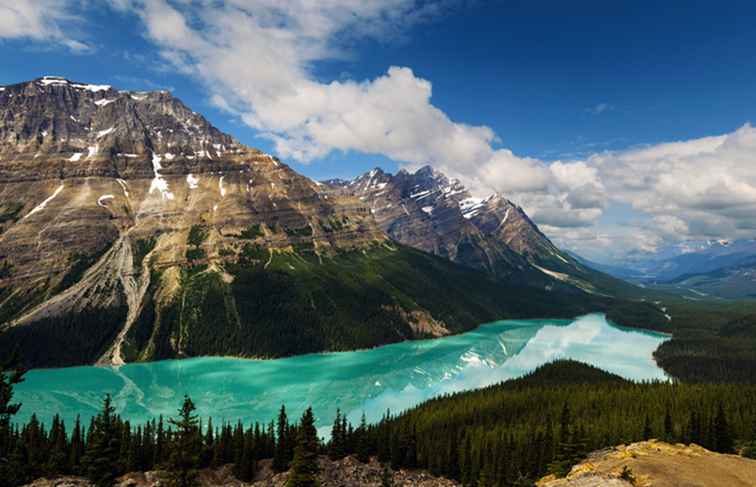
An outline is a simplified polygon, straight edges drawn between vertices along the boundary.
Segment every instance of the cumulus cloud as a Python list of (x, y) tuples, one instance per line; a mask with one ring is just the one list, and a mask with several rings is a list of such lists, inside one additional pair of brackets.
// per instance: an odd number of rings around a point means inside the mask
[[(454, 177), (459, 177), (479, 193), (499, 191), (513, 196), (537, 193), (548, 207), (539, 212), (545, 219), (570, 225), (589, 224), (600, 212), (602, 186), (596, 179), (596, 170), (583, 163), (564, 162), (549, 166), (542, 161), (513, 154), (509, 149), (495, 147), (499, 139), (490, 127), (456, 122), (432, 103), (432, 82), (417, 76), (409, 67), (392, 66), (381, 76), (365, 80), (341, 79), (322, 83), (311, 73), (314, 62), (344, 56), (343, 38), (392, 36), (400, 29), (442, 14), (453, 2), (422, 2), (415, 0), (334, 0), (318, 3), (301, 0), (227, 0), (223, 2), (204, 0), (179, 5), (165, 0), (112, 0), (114, 7), (134, 12), (143, 22), (146, 36), (160, 47), (163, 57), (182, 71), (202, 79), (209, 91), (209, 97), (216, 106), (233, 113), (274, 142), (278, 156), (306, 163), (336, 150), (381, 154), (411, 167), (430, 164)], [(576, 190), (596, 189), (598, 195), (589, 198), (569, 192)], [(538, 198), (530, 198), (531, 203), (536, 206)]]
[(36, 41), (43, 41), (61, 45), (78, 52), (90, 50), (90, 46), (68, 34), (68, 27), (79, 20), (72, 12), (74, 2), (70, 0), (38, 0), (30, 1), (8, 0), (0, 0), (0, 39), (26, 38)]
[[(325, 81), (314, 74), (317, 63), (346, 57), (355, 38), (391, 39), (400, 36), (409, 26), (428, 21), (448, 12), (457, 1), (429, 2), (422, 0), (190, 0), (110, 0), (111, 7), (132, 14), (140, 21), (146, 38), (153, 42), (168, 65), (203, 82), (213, 104), (238, 117), (273, 142), (278, 156), (306, 163), (335, 151), (354, 151), (384, 155), (410, 168), (429, 164), (466, 183), (479, 195), (498, 190), (523, 206), (551, 237), (567, 246), (582, 245), (610, 253), (620, 248), (639, 252), (650, 251), (666, 241), (674, 239), (751, 236), (756, 226), (756, 131), (749, 124), (729, 134), (619, 151), (598, 153), (581, 159), (550, 162), (519, 156), (504, 147), (491, 127), (456, 122), (433, 103), (433, 83), (417, 75), (410, 67), (388, 66), (384, 73), (371, 79), (350, 79), (348, 75)], [(32, 3), (0, 0), (0, 38), (24, 37), (61, 43), (76, 50), (78, 41), (64, 34), (63, 23), (75, 20), (68, 7), (78, 0), (40, 0)], [(630, 208), (643, 218), (629, 225), (609, 227), (601, 218), (612, 205)], [(613, 109), (606, 101), (587, 109), (597, 115)]]
[(751, 236), (756, 204), (756, 130), (747, 124), (733, 132), (725, 135), (657, 145), (645, 148), (596, 155), (588, 159), (586, 163), (597, 169), (599, 177), (613, 200), (629, 204), (634, 208), (652, 216), (660, 235), (681, 238), (736, 237)]

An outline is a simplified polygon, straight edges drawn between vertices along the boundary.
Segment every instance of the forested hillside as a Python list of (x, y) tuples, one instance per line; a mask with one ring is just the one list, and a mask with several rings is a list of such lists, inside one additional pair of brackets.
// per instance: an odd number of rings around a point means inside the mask
[(354, 454), (361, 462), (376, 456), (389, 470), (422, 468), (471, 486), (526, 486), (547, 473), (562, 475), (594, 449), (656, 437), (671, 442), (695, 443), (718, 452), (739, 453), (756, 458), (756, 386), (748, 385), (651, 383), (638, 385), (579, 362), (559, 361), (542, 367), (525, 377), (483, 389), (431, 400), (398, 416), (387, 415), (380, 423), (352, 425), (339, 413), (327, 444), (317, 438), (309, 408), (298, 423), (291, 424), (283, 406), (278, 418), (265, 425), (201, 423), (194, 414), (191, 399), (186, 398), (176, 418), (167, 421), (161, 418), (144, 425), (133, 425), (115, 414), (110, 398), (106, 398), (100, 415), (89, 425), (65, 425), (56, 418), (48, 429), (35, 417), (26, 425), (14, 426), (9, 421), (15, 411), (8, 393), (9, 376), (3, 375), (0, 393), (0, 486), (15, 486), (44, 475), (77, 474), (105, 486), (123, 472), (161, 469), (168, 480), (191, 479), (198, 469), (231, 464), (238, 479), (252, 479), (260, 459), (271, 458), (276, 472), (292, 468), (293, 486), (306, 485), (317, 476), (317, 454), (328, 454), (333, 460)]

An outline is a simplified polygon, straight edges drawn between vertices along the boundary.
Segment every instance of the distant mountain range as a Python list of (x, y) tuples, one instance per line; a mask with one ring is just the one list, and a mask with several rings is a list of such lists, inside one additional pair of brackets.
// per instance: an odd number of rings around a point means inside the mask
[(474, 200), (462, 185), (428, 168), (392, 176), (376, 170), (352, 181), (315, 182), (297, 173), (276, 158), (242, 144), (218, 130), (168, 92), (131, 92), (51, 76), (0, 88), (0, 351), (18, 350), (28, 366), (55, 366), (97, 362), (105, 364), (202, 355), (273, 356), (374, 346), (399, 340), (461, 332), (486, 321), (510, 317), (567, 317), (591, 311), (606, 311), (614, 320), (663, 328), (666, 319), (654, 306), (627, 300), (640, 297), (643, 291), (590, 268), (553, 246), (520, 208), (499, 195)]
[(522, 283), (549, 284), (543, 279), (550, 278), (594, 294), (636, 296), (638, 289), (593, 269), (555, 246), (538, 228), (521, 208), (500, 194), (491, 194), (484, 198), (473, 197), (460, 181), (450, 178), (426, 165), (412, 174), (404, 169), (393, 175), (376, 168), (350, 181), (334, 180), (325, 182), (340, 195), (356, 197), (369, 206), (377, 224), (392, 240), (445, 258), (472, 268), (483, 270), (501, 279)]
[(640, 259), (627, 261), (619, 265), (608, 265), (600, 264), (576, 257), (585, 264), (609, 274), (641, 285), (653, 287), (696, 299), (709, 296), (725, 298), (743, 298), (756, 296), (756, 240), (712, 240), (685, 242), (665, 247), (655, 254)]

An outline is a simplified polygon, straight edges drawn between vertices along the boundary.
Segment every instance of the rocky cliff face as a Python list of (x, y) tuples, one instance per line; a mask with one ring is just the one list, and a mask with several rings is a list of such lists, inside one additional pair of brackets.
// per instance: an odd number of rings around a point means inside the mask
[(524, 282), (537, 282), (546, 277), (567, 283), (589, 292), (606, 292), (602, 285), (597, 285), (594, 272), (555, 246), (538, 228), (521, 208), (500, 194), (493, 194), (485, 198), (476, 198), (459, 182), (427, 166), (413, 173), (402, 170), (394, 175), (375, 169), (351, 181), (330, 181), (326, 182), (336, 193), (354, 196), (369, 206), (379, 226), (394, 240), (474, 268), (482, 269), (499, 277)]
[(101, 337), (102, 342), (115, 341), (100, 360), (120, 363), (123, 359), (119, 343), (137, 316), (150, 286), (167, 302), (180, 286), (182, 268), (201, 265), (218, 271), (225, 261), (235, 261), (243, 254), (255, 254), (259, 261), (270, 258), (277, 252), (292, 252), (294, 248), (321, 256), (382, 243), (386, 238), (370, 217), (368, 208), (355, 198), (325, 194), (316, 183), (296, 173), (275, 158), (241, 144), (222, 133), (167, 92), (120, 92), (108, 86), (82, 84), (55, 77), (49, 77), (1, 88), (0, 93), (0, 320), (9, 329), (74, 312), (81, 313), (98, 309), (111, 310), (124, 325), (118, 337)]
[[(218, 130), (168, 92), (130, 92), (53, 77), (47, 77), (0, 88), (0, 356), (18, 348), (28, 366), (55, 366), (87, 363), (120, 364), (130, 361), (203, 355), (276, 356), (367, 347), (405, 339), (459, 332), (486, 321), (510, 317), (568, 316), (606, 309), (609, 304), (573, 260), (559, 252), (516, 205), (498, 196), (474, 201), (462, 186), (429, 169), (393, 176), (376, 171), (352, 182), (321, 184), (300, 175), (275, 158), (242, 144)], [(464, 264), (465, 268), (411, 249), (403, 244)]]

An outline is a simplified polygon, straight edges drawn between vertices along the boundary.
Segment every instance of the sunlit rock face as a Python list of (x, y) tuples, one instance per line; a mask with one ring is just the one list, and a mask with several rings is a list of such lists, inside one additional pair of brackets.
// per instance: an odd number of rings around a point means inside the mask
[(522, 209), (501, 195), (493, 194), (485, 198), (474, 198), (462, 183), (426, 166), (413, 173), (402, 170), (394, 175), (375, 169), (351, 181), (328, 181), (330, 186), (357, 197), (370, 206), (378, 224), (392, 238), (400, 242), (476, 268), (480, 268), (501, 276), (517, 273), (533, 263), (558, 262), (560, 269), (566, 266), (574, 268), (579, 264), (556, 248), (528, 217)]
[[(402, 170), (393, 175), (376, 168), (351, 181), (333, 180), (324, 182), (334, 193), (354, 196), (369, 206), (379, 226), (395, 241), (429, 252), (470, 267), (483, 270), (499, 278), (525, 284), (550, 286), (549, 281), (557, 281), (589, 293), (613, 295), (619, 289), (628, 285), (587, 267), (570, 255), (556, 247), (528, 216), (522, 208), (500, 194), (492, 194), (484, 198), (473, 197), (470, 192), (459, 180), (451, 179), (428, 165), (412, 173)], [(634, 292), (623, 288), (624, 292)]]
[[(356, 198), (326, 194), (320, 186), (269, 155), (243, 145), (217, 129), (168, 92), (130, 92), (53, 77), (46, 77), (0, 89), (0, 328), (5, 329), (68, 315), (107, 310), (109, 322), (122, 324), (92, 339), (102, 362), (122, 363), (126, 355), (121, 349), (123, 340), (149, 298), (159, 304), (169, 302), (180, 288), (185, 268), (203, 266), (228, 281), (222, 264), (237, 261), (243, 253), (248, 260), (272, 258), (274, 253), (299, 251), (323, 257), (339, 252), (379, 245), (386, 238), (370, 216), (369, 209)], [(165, 339), (177, 354), (181, 344), (177, 340)]]

